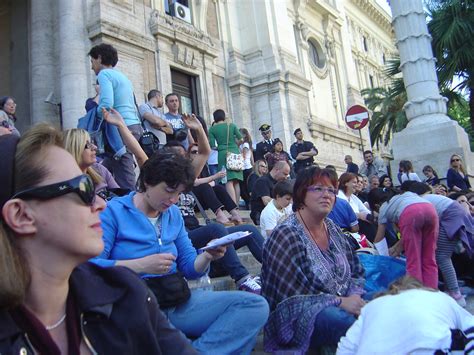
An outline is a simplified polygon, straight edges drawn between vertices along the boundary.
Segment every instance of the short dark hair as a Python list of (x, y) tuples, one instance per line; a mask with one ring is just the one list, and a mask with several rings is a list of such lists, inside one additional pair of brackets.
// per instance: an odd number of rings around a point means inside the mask
[(292, 196), (293, 192), (293, 186), (292, 182), (288, 180), (284, 180), (276, 183), (273, 189), (273, 195), (275, 198), (278, 197), (282, 197), (288, 195)]
[(140, 170), (140, 174), (138, 179), (139, 189), (140, 193), (146, 191), (146, 185), (155, 186), (164, 181), (170, 188), (176, 188), (180, 185), (184, 185), (186, 191), (190, 190), (194, 184), (195, 176), (194, 170), (189, 159), (178, 154), (168, 153), (159, 151), (151, 156), (143, 165)]
[(301, 128), (298, 128), (294, 130), (294, 136), (295, 134), (295, 137), (298, 132), (302, 132)]
[(174, 152), (173, 148), (179, 147), (177, 148), (182, 148), (185, 153), (186, 151), (186, 150), (182, 143), (176, 140), (170, 140), (162, 147), (163, 152), (167, 153)]
[(431, 189), (427, 184), (416, 181), (409, 181), (411, 180), (403, 182), (400, 188), (403, 191), (408, 191), (421, 195), (431, 191)]
[(330, 169), (322, 169), (318, 167), (314, 166), (309, 167), (304, 169), (299, 172), (295, 181), (293, 191), (293, 204), (292, 208), (294, 212), (298, 211), (300, 209), (304, 206), (304, 202), (307, 192), (307, 188), (310, 186), (323, 181), (328, 182), (335, 188), (337, 187), (337, 176), (336, 172)]
[(157, 96), (161, 96), (162, 95), (160, 91), (156, 89), (153, 89), (148, 92), (147, 97), (148, 101)]
[(382, 175), (379, 179), (379, 184), (382, 185), (383, 185), (385, 179), (387, 178), (391, 179), (389, 180), (392, 181), (391, 177), (387, 174)]
[(91, 57), (95, 59), (101, 58), (101, 63), (105, 65), (110, 65), (114, 68), (118, 61), (118, 56), (117, 51), (112, 45), (108, 44), (102, 43), (91, 48), (91, 49), (88, 54)]
[(366, 150), (363, 152), (363, 156), (367, 155), (365, 154), (369, 154), (373, 155), (373, 152), (370, 150)]
[(226, 116), (225, 111), (221, 109), (216, 109), (213, 114), (214, 120), (216, 122), (224, 121)]
[(170, 93), (166, 95), (165, 100), (166, 104), (168, 101), (169, 97), (174, 96), (176, 96), (179, 100), (179, 95), (176, 93)]
[(378, 211), (377, 204), (379, 208), (383, 203), (388, 201), (394, 196), (398, 194), (398, 191), (392, 188), (375, 188), (370, 191), (368, 195), (368, 200), (370, 207), (372, 211)]

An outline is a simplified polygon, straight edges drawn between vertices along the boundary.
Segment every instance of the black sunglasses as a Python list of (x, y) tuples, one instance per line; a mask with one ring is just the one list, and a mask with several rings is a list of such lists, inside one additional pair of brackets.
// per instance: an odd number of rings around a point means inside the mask
[(12, 198), (49, 200), (72, 192), (77, 194), (86, 205), (91, 206), (94, 204), (96, 196), (94, 184), (92, 180), (88, 175), (84, 174), (69, 180), (49, 185), (31, 188), (16, 193)]

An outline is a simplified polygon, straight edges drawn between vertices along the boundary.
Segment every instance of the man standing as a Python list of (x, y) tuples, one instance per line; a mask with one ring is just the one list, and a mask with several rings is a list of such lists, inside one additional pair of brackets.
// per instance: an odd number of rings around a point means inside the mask
[(181, 114), (179, 114), (179, 98), (177, 93), (171, 93), (166, 96), (165, 101), (168, 111), (165, 115), (165, 120), (170, 123), (173, 129), (173, 133), (167, 135), (167, 141), (176, 140), (180, 142), (184, 147), (187, 152), (190, 144), (195, 143), (190, 132), (186, 127), (182, 118)]
[(313, 142), (305, 141), (303, 139), (303, 134), (301, 129), (297, 128), (294, 132), (296, 138), (296, 142), (291, 145), (290, 151), (292, 158), (296, 160), (296, 162), (294, 165), (294, 169), (296, 174), (303, 169), (314, 164), (314, 156), (318, 155), (318, 150), (314, 146)]
[(144, 122), (144, 126), (156, 136), (159, 140), (161, 146), (167, 143), (167, 134), (173, 134), (173, 129), (170, 123), (165, 120), (165, 117), (161, 110), (163, 106), (163, 95), (159, 90), (153, 89), (148, 93), (147, 97), (148, 101), (139, 107), (139, 112)]
[[(91, 60), (91, 67), (97, 76), (97, 82), (100, 87), (100, 93), (97, 110), (99, 117), (102, 117), (102, 108), (108, 109), (113, 108), (121, 114), (126, 124), (134, 137), (138, 140), (143, 132), (138, 115), (137, 114), (132, 85), (129, 79), (122, 73), (114, 68), (118, 61), (118, 56), (117, 51), (113, 46), (106, 44), (100, 44), (92, 48), (88, 54)], [(122, 189), (135, 190), (135, 181), (134, 162), (132, 153), (128, 151), (120, 156), (108, 157), (104, 159), (103, 164), (106, 167), (112, 172), (116, 181)]]
[(347, 167), (346, 172), (351, 173), (358, 174), (359, 170), (359, 168), (352, 160), (352, 156), (348, 155), (346, 155), (344, 159), (344, 160), (347, 165)]
[(359, 173), (366, 176), (370, 179), (374, 175), (380, 178), (380, 177), (388, 173), (385, 165), (382, 159), (378, 158), (374, 158), (372, 151), (366, 150), (363, 154), (364, 158), (364, 162), (360, 165), (359, 169)]
[(259, 127), (259, 131), (260, 131), (263, 138), (263, 140), (256, 145), (256, 150), (254, 154), (254, 161), (265, 159), (265, 155), (274, 151), (273, 150), (274, 139), (272, 139), (272, 135), (271, 126), (267, 124), (263, 124)]
[(290, 173), (290, 165), (285, 161), (277, 161), (273, 168), (268, 174), (262, 176), (257, 179), (252, 190), (251, 201), (250, 203), (251, 207), (251, 211), (250, 216), (255, 224), (259, 226), (260, 215), (265, 206), (273, 199), (273, 190), (274, 186), (277, 182), (286, 180)]

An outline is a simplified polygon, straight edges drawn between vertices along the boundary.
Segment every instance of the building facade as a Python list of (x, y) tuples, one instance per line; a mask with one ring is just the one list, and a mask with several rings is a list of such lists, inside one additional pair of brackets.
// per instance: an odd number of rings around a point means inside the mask
[(312, 140), (321, 153), (317, 159), (321, 165), (332, 164), (343, 170), (343, 155), (352, 154), (356, 162), (362, 161), (361, 147), (370, 148), (367, 128), (360, 133), (346, 127), (344, 120), (345, 111), (353, 104), (364, 104), (359, 91), (365, 88), (384, 85), (383, 68), (385, 61), (396, 53), (390, 15), (373, 0), (175, 0), (11, 0), (0, 4), (0, 34), (4, 47), (0, 55), (0, 94), (13, 96), (17, 99), (20, 131), (35, 122), (48, 121), (66, 128), (75, 127), (78, 118), (84, 115), (84, 101), (92, 95), (95, 77), (86, 54), (93, 45), (104, 42), (114, 45), (120, 54), (117, 67), (132, 80), (138, 103), (144, 102), (148, 90), (157, 88), (165, 94), (175, 92), (180, 93), (182, 112), (196, 112), (211, 124), (213, 111), (221, 107), (238, 126), (249, 128), (255, 141), (261, 140), (258, 128), (263, 122), (272, 125), (274, 137), (279, 137), (288, 149), (294, 139), (292, 132), (297, 128), (302, 128), (306, 140)]

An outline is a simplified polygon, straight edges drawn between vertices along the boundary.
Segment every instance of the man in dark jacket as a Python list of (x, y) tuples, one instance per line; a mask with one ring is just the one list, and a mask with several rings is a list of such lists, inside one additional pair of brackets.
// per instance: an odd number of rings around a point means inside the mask
[(303, 134), (301, 129), (297, 128), (294, 132), (296, 138), (296, 142), (291, 145), (290, 151), (292, 158), (297, 161), (294, 165), (294, 169), (296, 174), (301, 170), (309, 166), (313, 165), (314, 161), (314, 156), (318, 155), (318, 150), (314, 146), (313, 142), (305, 141), (303, 139)]
[(256, 150), (254, 154), (254, 159), (255, 161), (263, 159), (267, 158), (265, 157), (268, 153), (272, 153), (274, 149), (273, 147), (275, 139), (272, 139), (272, 135), (271, 126), (267, 124), (263, 124), (259, 127), (259, 131), (260, 131), (263, 138), (263, 140), (256, 145)]

